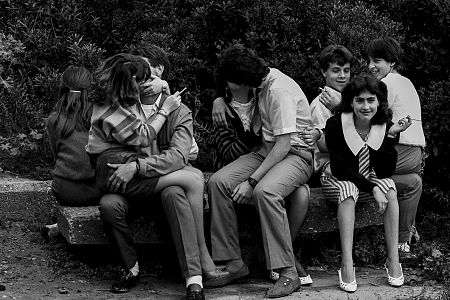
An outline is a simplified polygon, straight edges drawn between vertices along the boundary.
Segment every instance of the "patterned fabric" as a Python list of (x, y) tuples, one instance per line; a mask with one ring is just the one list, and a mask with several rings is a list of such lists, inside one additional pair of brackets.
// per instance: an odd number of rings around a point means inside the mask
[(255, 102), (254, 98), (247, 103), (241, 103), (233, 99), (230, 104), (235, 110), (239, 117), (243, 125), (245, 131), (250, 131), (251, 120), (254, 112), (255, 106)]
[(370, 170), (369, 154), (369, 150), (367, 145), (365, 145), (361, 150), (359, 154), (359, 173), (363, 175), (365, 178), (369, 178)]
[[(233, 107), (227, 102), (228, 107), (233, 114), (233, 118), (227, 118), (228, 127), (216, 127), (214, 133), (214, 144), (215, 148), (213, 154), (213, 169), (216, 171), (243, 155), (248, 153), (254, 150), (261, 145), (261, 123), (258, 106), (254, 106), (253, 112), (251, 117), (250, 130), (246, 131), (240, 117)], [(256, 104), (258, 99), (256, 95)]]
[(144, 123), (145, 115), (140, 105), (135, 105), (126, 109), (121, 106), (113, 107), (109, 105), (102, 105), (94, 104), (93, 109), (93, 113), (91, 119), (91, 127), (89, 133), (88, 143), (86, 147), (86, 151), (91, 154), (97, 154), (112, 148), (119, 148), (125, 145), (133, 147), (148, 147), (156, 137), (156, 133), (154, 128)]
[[(323, 192), (329, 201), (334, 202), (340, 203), (351, 196), (355, 202), (359, 201), (362, 202), (373, 201), (374, 199), (373, 195), (365, 192), (360, 191), (354, 183), (350, 181), (341, 181), (331, 174), (330, 167), (328, 163), (321, 177), (322, 189)], [(396, 192), (396, 187), (394, 182), (391, 178), (378, 179), (375, 173), (372, 169), (368, 174), (367, 179), (371, 182), (380, 188), (385, 195), (391, 188)], [(370, 169), (367, 166), (365, 170)]]

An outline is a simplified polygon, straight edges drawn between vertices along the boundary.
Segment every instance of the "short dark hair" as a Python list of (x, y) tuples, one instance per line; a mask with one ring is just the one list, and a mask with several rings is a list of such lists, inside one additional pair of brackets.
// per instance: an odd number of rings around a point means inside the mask
[(164, 67), (164, 70), (166, 74), (170, 71), (171, 64), (166, 52), (162, 48), (150, 43), (142, 41), (137, 44), (132, 46), (129, 52), (134, 55), (138, 55), (148, 59), (151, 66), (156, 67), (160, 65)]
[(219, 62), (216, 71), (216, 81), (222, 83), (231, 82), (237, 84), (245, 84), (251, 87), (258, 87), (264, 78), (269, 73), (269, 69), (265, 62), (258, 56), (254, 50), (244, 47), (241, 45), (234, 45), (224, 50), (219, 58)]
[(392, 115), (392, 111), (388, 108), (387, 91), (387, 87), (385, 83), (377, 79), (373, 75), (363, 73), (354, 77), (344, 88), (341, 95), (342, 99), (341, 104), (341, 112), (353, 112), (352, 102), (354, 98), (360, 94), (365, 91), (372, 93), (376, 95), (379, 102), (379, 106), (376, 113), (370, 122), (373, 124), (382, 124), (386, 122), (391, 119)]
[(318, 59), (319, 65), (322, 71), (326, 71), (331, 63), (335, 63), (342, 66), (347, 63), (354, 64), (354, 57), (352, 53), (345, 47), (341, 45), (329, 45), (322, 50)]
[(395, 63), (397, 68), (399, 68), (402, 62), (403, 51), (398, 41), (390, 37), (385, 38), (378, 38), (370, 41), (367, 47), (367, 53), (369, 57), (376, 58), (381, 58), (391, 63)]

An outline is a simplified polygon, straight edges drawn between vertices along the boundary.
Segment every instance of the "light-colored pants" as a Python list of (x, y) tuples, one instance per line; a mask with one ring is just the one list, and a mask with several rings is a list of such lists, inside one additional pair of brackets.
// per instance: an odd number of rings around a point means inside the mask
[[(307, 182), (312, 173), (312, 156), (310, 152), (303, 150), (293, 150), (280, 162), (272, 167), (253, 189), (252, 199), (260, 219), (267, 269), (275, 269), (295, 266), (295, 261), (292, 245), (288, 220), (283, 199), (301, 185)], [(213, 259), (225, 261), (241, 258), (236, 214), (233, 201), (231, 196), (234, 188), (249, 177), (262, 163), (265, 158), (253, 152), (242, 156), (218, 171), (209, 179), (208, 188), (211, 210), (211, 233), (212, 255)]]
[(423, 159), (423, 151), (421, 147), (417, 146), (409, 146), (400, 144), (395, 147), (398, 153), (397, 167), (394, 174), (391, 178), (393, 179), (396, 185), (399, 205), (399, 243), (403, 243), (409, 241), (410, 237), (410, 231), (412, 234), (412, 224), (414, 226), (417, 209), (422, 192), (422, 179), (420, 175), (422, 169)]
[[(170, 186), (162, 190), (160, 194), (155, 194), (152, 198), (139, 201), (129, 201), (119, 194), (106, 194), (101, 198), (99, 207), (100, 215), (106, 234), (118, 251), (122, 259), (122, 264), (127, 270), (134, 266), (137, 260), (137, 254), (128, 222), (131, 215), (136, 216), (145, 215), (151, 212), (155, 215), (159, 215), (165, 213), (171, 233), (183, 277), (187, 277), (202, 274), (197, 237), (193, 215), (191, 208), (183, 188), (176, 186)], [(159, 197), (161, 202), (158, 203)]]

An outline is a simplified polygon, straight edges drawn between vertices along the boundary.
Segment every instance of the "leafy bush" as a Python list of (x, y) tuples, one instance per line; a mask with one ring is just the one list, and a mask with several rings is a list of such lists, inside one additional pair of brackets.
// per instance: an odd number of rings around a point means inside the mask
[[(141, 39), (158, 44), (168, 52), (174, 68), (166, 76), (174, 92), (186, 86), (189, 91), (184, 100), (195, 116), (195, 128), (201, 155), (196, 165), (208, 172), (212, 142), (209, 137), (212, 130), (210, 112), (214, 89), (213, 69), (220, 51), (237, 42), (253, 48), (273, 67), (279, 68), (296, 80), (311, 101), (317, 94), (319, 86), (324, 84), (316, 59), (322, 48), (331, 43), (345, 44), (357, 57), (359, 62), (355, 68), (355, 72), (365, 69), (365, 48), (368, 41), (377, 36), (392, 36), (401, 41), (405, 50), (405, 73), (420, 90), (424, 108), (424, 124), (430, 151), (427, 170), (437, 170), (425, 173), (426, 181), (443, 186), (448, 182), (448, 167), (437, 161), (448, 161), (448, 131), (445, 124), (449, 109), (444, 106), (444, 99), (448, 99), (449, 58), (447, 45), (450, 38), (450, 4), (444, 0), (404, 0), (400, 1), (350, 0), (284, 0), (280, 1), (218, 0), (209, 1), (195, 0), (126, 1), (70, 0), (55, 1), (13, 0), (0, 2), (0, 135), (4, 137), (0, 145), (19, 144), (18, 134), (29, 136), (32, 131), (44, 134), (42, 123), (55, 104), (56, 85), (61, 72), (70, 64), (79, 64), (94, 70), (102, 59), (126, 49)], [(41, 159), (27, 161), (31, 165), (49, 169), (51, 161), (49, 153), (43, 148), (39, 151)], [(13, 157), (24, 162), (32, 156), (25, 154)], [(11, 154), (3, 149), (3, 156)]]
[(430, 185), (441, 188), (447, 191), (449, 190), (450, 176), (450, 167), (449, 163), (450, 153), (450, 111), (448, 103), (450, 96), (450, 80), (445, 81), (432, 82), (429, 89), (420, 89), (423, 109), (422, 112), (422, 119), (425, 120), (424, 127), (429, 155), (425, 167), (425, 175)]

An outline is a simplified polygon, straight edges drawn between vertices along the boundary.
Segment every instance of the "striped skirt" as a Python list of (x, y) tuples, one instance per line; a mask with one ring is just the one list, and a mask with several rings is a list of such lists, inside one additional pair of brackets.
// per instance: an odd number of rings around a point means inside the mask
[[(324, 169), (320, 179), (322, 186), (322, 190), (328, 200), (332, 202), (340, 203), (349, 197), (352, 197), (355, 202), (359, 201), (364, 202), (370, 201), (374, 199), (373, 195), (365, 192), (360, 192), (356, 185), (350, 181), (341, 181), (332, 175), (329, 162)], [(375, 172), (372, 170), (369, 175), (368, 180), (372, 182), (378, 186), (385, 194), (391, 189), (396, 190), (395, 184), (393, 180), (389, 178), (379, 179), (376, 176)]]

